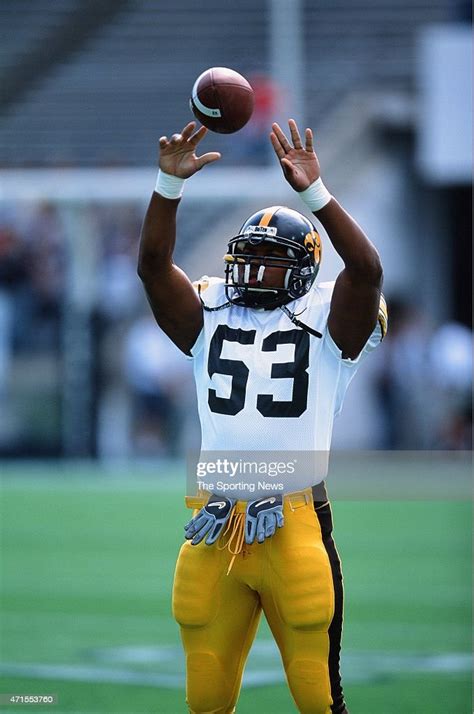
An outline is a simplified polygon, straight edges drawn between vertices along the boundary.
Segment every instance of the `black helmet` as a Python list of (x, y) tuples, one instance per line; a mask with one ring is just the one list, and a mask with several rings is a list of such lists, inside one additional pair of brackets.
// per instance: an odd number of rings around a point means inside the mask
[[(321, 241), (319, 235), (311, 221), (299, 212), (283, 206), (273, 206), (257, 211), (247, 219), (236, 236), (229, 240), (227, 254), (223, 257), (226, 264), (225, 277), (227, 299), (234, 304), (252, 307), (263, 307), (270, 308), (282, 305), (302, 296), (308, 292), (317, 275), (321, 259)], [(284, 287), (261, 286), (266, 266), (286, 268)], [(249, 246), (261, 245), (263, 243), (283, 247), (286, 251), (286, 256), (272, 255), (256, 255), (249, 252)], [(256, 282), (255, 286), (249, 286), (250, 270), (251, 265), (258, 266)]]

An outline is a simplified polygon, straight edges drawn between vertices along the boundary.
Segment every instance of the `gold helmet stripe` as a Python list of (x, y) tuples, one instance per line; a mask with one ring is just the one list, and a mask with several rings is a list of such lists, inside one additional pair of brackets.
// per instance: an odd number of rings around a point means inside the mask
[(275, 212), (275, 208), (272, 207), (272, 209), (264, 214), (261, 219), (258, 225), (262, 227), (267, 227), (269, 224)]

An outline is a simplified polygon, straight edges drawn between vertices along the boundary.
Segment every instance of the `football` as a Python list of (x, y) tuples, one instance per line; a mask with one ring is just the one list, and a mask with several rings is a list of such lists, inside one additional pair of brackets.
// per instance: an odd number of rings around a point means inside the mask
[(202, 73), (196, 80), (193, 87), (190, 102), (190, 106), (196, 118), (209, 129), (215, 132), (225, 134), (233, 133), (244, 127), (251, 117), (254, 105), (254, 92), (249, 82), (239, 73), (231, 69), (223, 67), (213, 67)]

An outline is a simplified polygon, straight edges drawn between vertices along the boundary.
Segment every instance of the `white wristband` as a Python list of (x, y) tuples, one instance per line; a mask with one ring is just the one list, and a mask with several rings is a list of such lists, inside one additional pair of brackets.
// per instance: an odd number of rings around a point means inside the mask
[(332, 196), (324, 185), (321, 178), (317, 178), (308, 188), (301, 192), (297, 192), (299, 196), (312, 212), (316, 212), (321, 209), (331, 200)]
[(155, 187), (155, 191), (167, 199), (178, 199), (182, 196), (185, 179), (170, 175), (160, 170), (159, 170)]

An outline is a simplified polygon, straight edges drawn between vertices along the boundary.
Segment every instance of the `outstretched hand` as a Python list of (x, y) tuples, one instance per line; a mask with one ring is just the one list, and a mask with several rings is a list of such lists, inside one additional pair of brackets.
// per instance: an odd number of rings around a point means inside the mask
[(270, 137), (273, 148), (280, 162), (285, 178), (295, 191), (300, 192), (309, 187), (314, 181), (320, 177), (320, 167), (318, 159), (313, 147), (313, 134), (310, 128), (305, 129), (305, 146), (303, 146), (296, 122), (292, 119), (288, 120), (293, 146), (277, 123), (273, 123)]
[(184, 179), (188, 178), (194, 174), (205, 165), (221, 158), (220, 152), (209, 152), (197, 157), (195, 151), (197, 146), (207, 133), (206, 127), (202, 126), (194, 132), (196, 122), (190, 122), (184, 128), (180, 134), (173, 134), (170, 140), (165, 136), (161, 137), (159, 141), (160, 152), (159, 157), (159, 166), (162, 171), (168, 174)]

